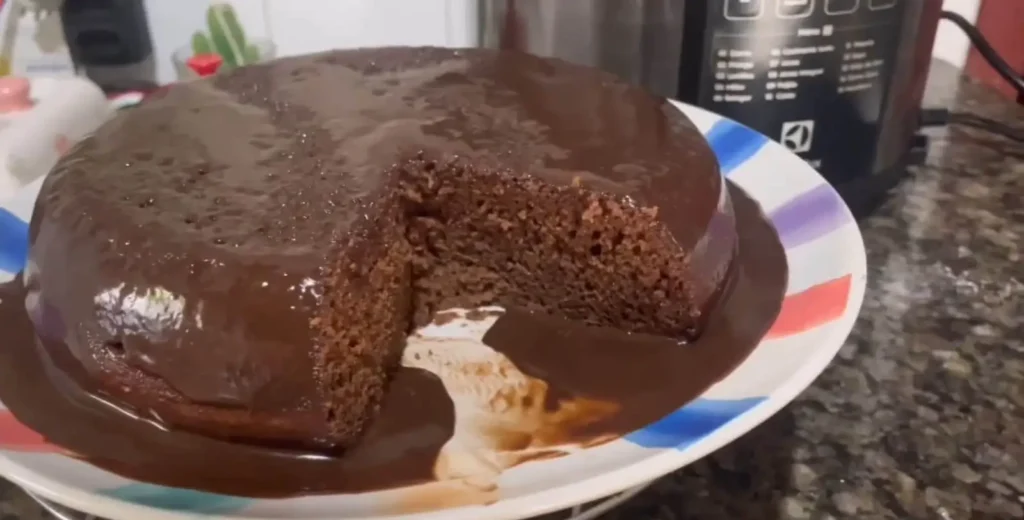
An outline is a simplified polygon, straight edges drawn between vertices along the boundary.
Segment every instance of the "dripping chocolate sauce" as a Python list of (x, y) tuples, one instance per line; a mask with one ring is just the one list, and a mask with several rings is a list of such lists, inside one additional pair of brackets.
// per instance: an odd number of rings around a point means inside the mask
[[(5, 338), (0, 350), (0, 401), (25, 425), (77, 457), (128, 478), (156, 484), (251, 497), (278, 497), (387, 489), (433, 481), (433, 465), (442, 446), (453, 434), (454, 407), (439, 379), (427, 371), (401, 367), (392, 383), (380, 414), (361, 443), (340, 458), (231, 443), (178, 431), (169, 431), (115, 407), (90, 391), (82, 369), (65, 349), (40, 347), (24, 308), (24, 290), (19, 279), (0, 287), (0, 328)], [(522, 372), (549, 383), (549, 401), (579, 397), (618, 403), (619, 412), (562, 435), (568, 441), (590, 439), (599, 432), (621, 436), (658, 420), (690, 401), (726, 375), (749, 355), (769, 328), (780, 310), (787, 282), (785, 254), (775, 232), (754, 200), (730, 183), (740, 240), (736, 277), (699, 340), (684, 346), (673, 340), (586, 327), (560, 320), (511, 310), (501, 316), (484, 337), (484, 343), (507, 356)]]

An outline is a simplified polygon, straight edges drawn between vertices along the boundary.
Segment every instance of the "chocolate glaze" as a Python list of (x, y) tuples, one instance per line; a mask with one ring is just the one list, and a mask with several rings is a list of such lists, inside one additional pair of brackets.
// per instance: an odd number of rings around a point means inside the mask
[[(101, 467), (146, 482), (247, 496), (264, 497), (373, 490), (431, 481), (438, 452), (451, 435), (454, 418), (452, 403), (438, 380), (428, 372), (403, 367), (392, 384), (381, 413), (362, 442), (342, 459), (228, 443), (179, 431), (168, 431), (149, 421), (135, 418), (89, 393), (88, 376), (67, 349), (41, 345), (21, 303), (26, 292), (19, 280), (0, 287), (0, 327), (6, 339), (0, 352), (0, 399), (22, 422), (52, 442)], [(577, 431), (563, 432), (562, 439), (586, 441), (603, 432), (622, 435), (650, 423), (680, 407), (725, 375), (751, 352), (777, 316), (787, 283), (786, 257), (776, 235), (755, 202), (733, 187), (740, 240), (736, 277), (709, 321), (705, 334), (696, 342), (685, 346), (669, 340), (581, 327), (575, 324), (510, 311), (501, 316), (485, 337), (485, 342), (510, 357), (522, 371), (549, 383), (549, 399), (562, 400), (580, 396), (620, 403), (620, 412)]]
[(560, 185), (579, 183), (657, 210), (683, 250), (692, 251), (693, 301), (678, 304), (704, 307), (726, 276), (736, 246), (731, 204), (709, 147), (687, 118), (667, 102), (598, 70), (509, 51), (392, 48), (342, 51), (278, 60), (167, 89), (160, 97), (118, 117), (70, 151), (45, 182), (31, 225), (31, 258), (25, 276), (30, 314), (47, 343), (69, 351), (109, 397), (165, 424), (203, 423), (203, 414), (230, 414), (229, 420), (208, 422), (227, 436), (247, 425), (279, 430), (279, 438), (325, 434), (323, 399), (310, 355), (314, 339), (309, 326), (324, 293), (323, 269), (340, 253), (358, 262), (359, 251), (336, 251), (343, 238), (373, 230), (362, 224), (380, 216), (374, 202), (391, 186), (385, 171), (395, 163), (424, 151), (439, 158), (459, 156), (482, 169), (535, 176)]

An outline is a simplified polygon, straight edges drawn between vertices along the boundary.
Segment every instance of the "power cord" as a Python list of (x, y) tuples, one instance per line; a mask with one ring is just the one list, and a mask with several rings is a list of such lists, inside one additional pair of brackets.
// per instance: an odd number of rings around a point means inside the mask
[(976, 27), (959, 14), (949, 11), (941, 11), (941, 17), (957, 25), (966, 35), (973, 45), (994, 70), (1016, 89), (1019, 95), (1024, 96), (1024, 78), (1013, 69), (998, 53)]
[[(957, 112), (942, 108), (922, 109), (920, 120), (920, 126), (924, 127), (954, 124), (973, 128), (1004, 137), (1017, 142), (1024, 142), (1024, 128), (1017, 128), (1011, 125), (992, 119), (965, 112)], [(1024, 98), (1024, 78), (1016, 72), (1012, 68), (998, 53), (976, 27), (960, 15), (949, 11), (941, 11), (941, 18), (951, 21), (963, 31), (985, 60), (1008, 82), (1017, 90), (1020, 96)]]
[(921, 111), (919, 125), (923, 127), (945, 126), (951, 124), (974, 128), (1012, 140), (1024, 143), (1024, 128), (1017, 128), (1011, 125), (985, 117), (965, 112), (954, 112), (945, 108), (926, 108)]

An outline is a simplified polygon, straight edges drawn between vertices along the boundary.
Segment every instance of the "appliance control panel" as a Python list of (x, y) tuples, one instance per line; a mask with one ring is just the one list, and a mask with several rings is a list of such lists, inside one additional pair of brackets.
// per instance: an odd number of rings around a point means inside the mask
[(691, 47), (701, 49), (699, 79), (688, 97), (704, 107), (742, 122), (775, 139), (822, 171), (834, 183), (840, 183), (871, 167), (893, 69), (903, 21), (905, 2), (896, 0), (722, 0), (707, 3), (702, 44)]

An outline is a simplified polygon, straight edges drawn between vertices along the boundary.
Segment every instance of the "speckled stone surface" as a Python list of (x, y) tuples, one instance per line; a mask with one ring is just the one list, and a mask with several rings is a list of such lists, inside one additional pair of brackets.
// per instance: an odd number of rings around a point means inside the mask
[[(720, 518), (733, 520), (870, 519), (1001, 520), (1024, 518), (1024, 195), (1024, 144), (974, 130), (955, 127), (936, 131), (928, 160), (882, 209), (861, 223), (870, 259), (869, 287), (861, 319), (834, 364), (795, 402), (760, 427), (710, 457), (662, 479), (603, 516), (608, 520), (671, 520)], [(937, 64), (929, 88), (929, 106), (947, 106), (1014, 125), (1024, 134), (1024, 109), (1000, 98), (989, 89), (961, 80), (949, 66)], [(0, 479), (0, 520), (36, 520), (52, 518), (23, 493)], [(563, 519), (570, 515), (562, 512), (544, 518)]]

